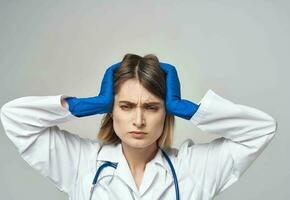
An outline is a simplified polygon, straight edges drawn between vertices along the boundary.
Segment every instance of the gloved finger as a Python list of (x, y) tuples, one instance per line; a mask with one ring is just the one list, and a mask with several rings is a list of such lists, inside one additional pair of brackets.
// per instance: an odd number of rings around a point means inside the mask
[(169, 74), (168, 73), (171, 67), (172, 69), (173, 66), (167, 63), (162, 62), (158, 62), (160, 63), (160, 66), (165, 73), (165, 74)]
[(166, 63), (160, 62), (160, 66), (165, 73), (166, 75), (166, 90), (167, 88), (166, 94), (166, 98), (171, 99), (180, 99), (181, 94), (180, 89), (180, 82), (178, 76), (177, 70), (176, 69), (173, 65)]

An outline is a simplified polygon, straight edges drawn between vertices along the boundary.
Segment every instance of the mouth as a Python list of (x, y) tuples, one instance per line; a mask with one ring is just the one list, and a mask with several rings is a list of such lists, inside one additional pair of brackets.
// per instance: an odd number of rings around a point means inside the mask
[(129, 132), (132, 137), (140, 139), (140, 138), (144, 138), (147, 133), (143, 132), (138, 132), (132, 131), (134, 132)]
[(132, 131), (129, 133), (142, 134), (147, 134), (147, 133), (139, 131)]

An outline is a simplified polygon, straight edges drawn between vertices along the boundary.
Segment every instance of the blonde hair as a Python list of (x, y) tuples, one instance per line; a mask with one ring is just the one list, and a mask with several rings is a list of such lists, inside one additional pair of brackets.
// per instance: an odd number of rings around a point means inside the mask
[[(134, 54), (126, 54), (123, 59), (119, 68), (114, 74), (114, 94), (117, 94), (120, 88), (125, 81), (129, 79), (137, 79), (143, 87), (144, 87), (150, 92), (165, 101), (166, 87), (166, 79), (165, 74), (161, 68), (158, 58), (153, 54), (149, 54), (142, 57), (138, 55)], [(98, 139), (101, 143), (106, 144), (117, 144), (121, 142), (120, 138), (118, 137), (113, 128), (113, 120), (110, 113), (106, 113), (103, 117), (101, 121), (100, 129), (98, 135)], [(157, 141), (158, 146), (163, 149), (167, 148), (171, 148), (173, 140), (173, 135), (174, 129), (175, 119), (174, 115), (166, 114), (163, 130), (161, 135)]]

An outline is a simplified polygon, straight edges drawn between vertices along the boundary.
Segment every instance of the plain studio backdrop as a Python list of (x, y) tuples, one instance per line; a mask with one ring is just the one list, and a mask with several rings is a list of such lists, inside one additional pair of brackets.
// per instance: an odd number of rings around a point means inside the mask
[[(217, 200), (281, 200), (290, 199), (290, 170), (289, 143), (290, 136), (289, 109), (289, 68), (290, 1), (194, 1), (190, 0), (184, 1), (110, 1), (106, 0), (76, 1), (0, 0), (0, 70), (1, 82), (0, 86), (1, 96), (0, 101), (1, 105), (13, 99), (25, 96), (36, 96), (65, 94), (80, 97), (94, 96), (98, 94), (104, 71), (112, 64), (120, 61), (127, 52), (142, 55), (153, 53), (163, 62), (168, 62), (176, 67), (180, 78), (182, 98), (188, 99), (194, 102), (199, 102), (209, 88), (218, 94), (236, 103), (255, 107), (269, 114), (278, 121), (278, 133), (260, 156), (248, 169), (241, 179), (218, 196)], [(0, 143), (0, 189), (1, 199), (14, 200), (49, 200), (53, 199), (64, 200), (68, 199), (65, 193), (60, 192), (46, 179), (28, 165), (19, 155), (15, 147), (5, 134), (1, 126)], [(177, 117), (173, 147), (178, 147), (186, 138), (191, 138), (197, 143), (209, 142), (219, 136), (201, 131), (190, 122)], [(80, 136), (95, 139), (98, 131), (102, 115), (96, 115), (67, 122), (58, 126)]]

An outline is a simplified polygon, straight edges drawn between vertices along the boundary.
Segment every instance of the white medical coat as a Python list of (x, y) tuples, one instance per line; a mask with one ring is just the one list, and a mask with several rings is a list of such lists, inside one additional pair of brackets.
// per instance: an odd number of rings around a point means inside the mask
[[(100, 175), (92, 197), (93, 200), (121, 199), (164, 200), (175, 200), (175, 190), (171, 170), (160, 149), (154, 158), (147, 163), (139, 191), (137, 188), (127, 162), (123, 154), (121, 145), (101, 145), (98, 141), (80, 137), (65, 130), (61, 130), (57, 125), (77, 118), (61, 105), (61, 99), (68, 96), (61, 94), (54, 96), (28, 96), (15, 99), (3, 105), (1, 109), (1, 121), (7, 135), (14, 144), (23, 159), (43, 176), (47, 178), (60, 190), (68, 194), (70, 200), (88, 200), (92, 182), (98, 167), (105, 161), (118, 162), (117, 170), (111, 167), (104, 168)], [(196, 144), (190, 139), (185, 140), (178, 149), (172, 148), (166, 150), (175, 168), (179, 183), (180, 193), (180, 200), (209, 200), (236, 182), (246, 170), (261, 153), (273, 138), (277, 128), (277, 122), (269, 115), (255, 108), (234, 103), (220, 96), (213, 91), (209, 89), (199, 103), (201, 103), (200, 107), (190, 120), (195, 125), (204, 132), (219, 134), (220, 138), (215, 139), (209, 143), (202, 143)]]

